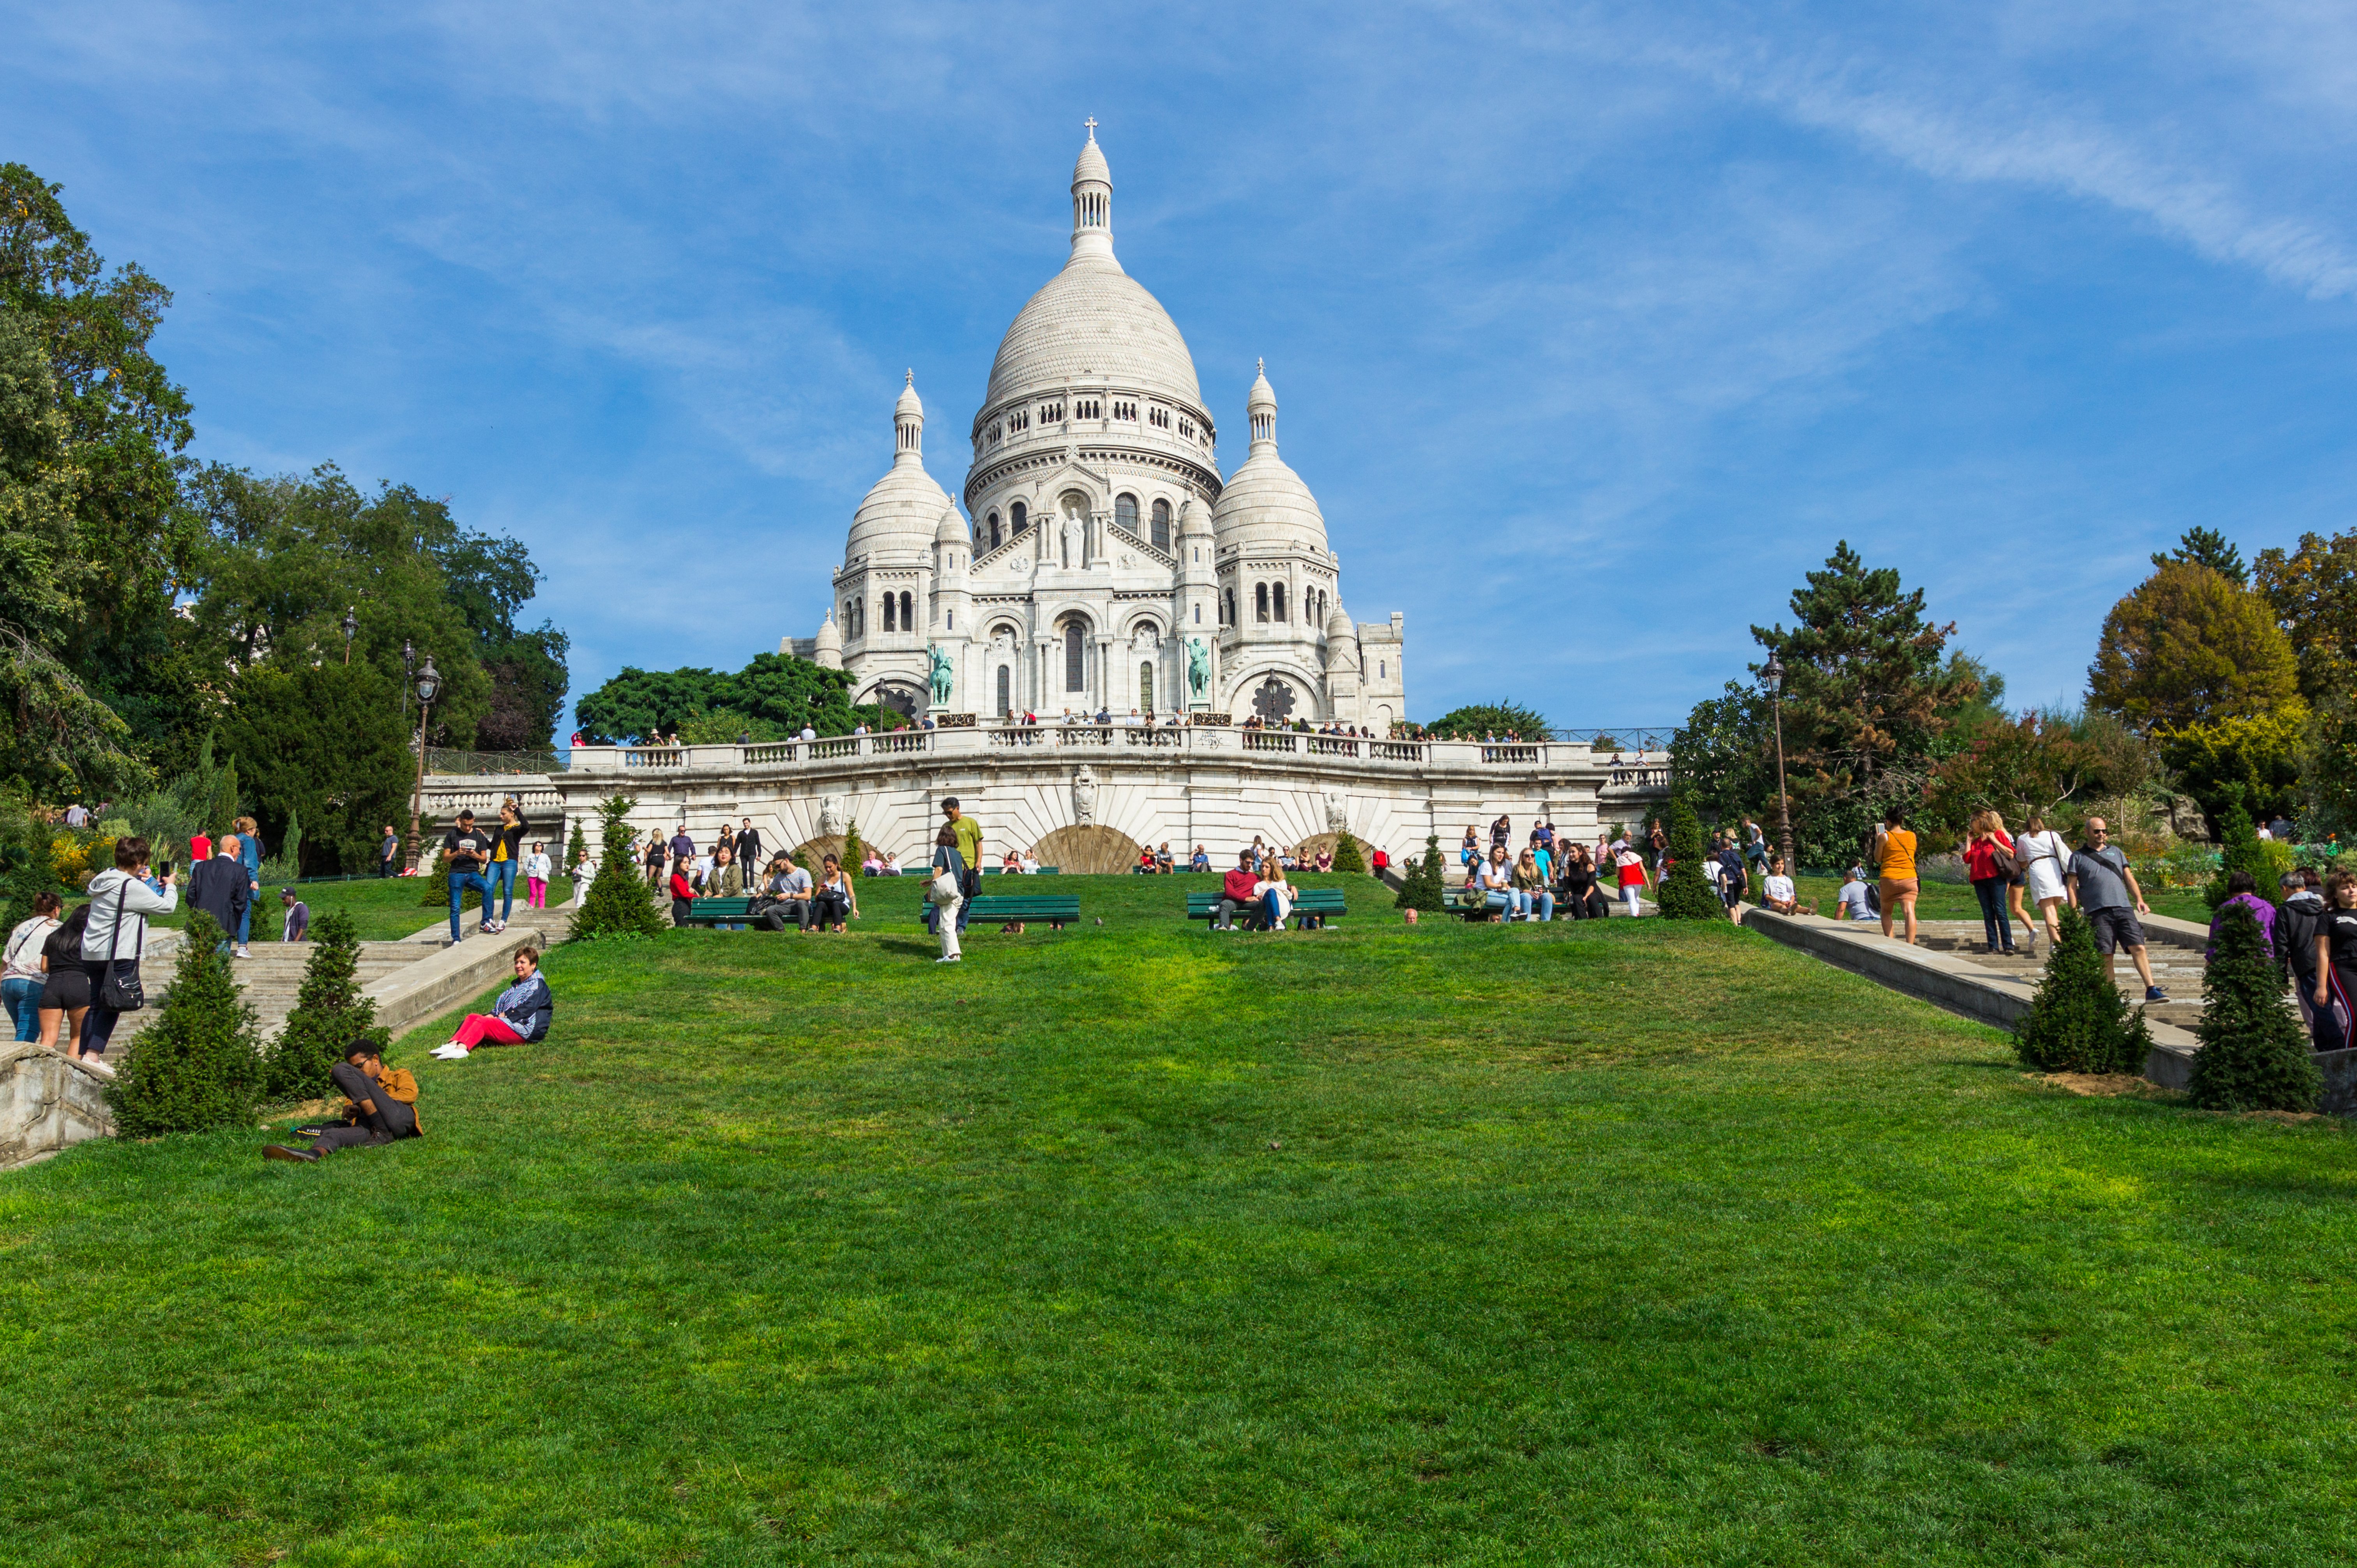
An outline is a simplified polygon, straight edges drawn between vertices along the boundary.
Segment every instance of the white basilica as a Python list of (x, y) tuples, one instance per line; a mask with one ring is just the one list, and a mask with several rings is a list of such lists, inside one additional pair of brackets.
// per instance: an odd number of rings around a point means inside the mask
[(1264, 372), (1250, 388), (1248, 457), (1223, 482), (1217, 464), (1215, 431), (1184, 338), (1158, 302), (1123, 270), (1112, 245), (1110, 172), (1091, 124), (1071, 183), (1074, 227), (1066, 264), (1019, 312), (1000, 344), (974, 428), (963, 512), (922, 465), (923, 407), (910, 380), (895, 404), (895, 461), (855, 511), (831, 608), (815, 639), (790, 639), (780, 648), (854, 674), (854, 698), (939, 715), (1142, 712), (1365, 725), (1381, 737), (1404, 715), (1403, 618), (1355, 625), (1342, 608), (1338, 565), (1317, 500), (1277, 452), (1275, 395)]

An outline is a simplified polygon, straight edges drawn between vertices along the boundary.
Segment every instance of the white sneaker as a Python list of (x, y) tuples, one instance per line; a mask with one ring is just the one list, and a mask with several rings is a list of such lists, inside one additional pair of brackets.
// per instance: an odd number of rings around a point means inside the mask
[(454, 1042), (447, 1042), (442, 1046), (436, 1048), (431, 1054), (439, 1059), (449, 1060), (463, 1059), (468, 1053), (466, 1048)]
[(962, 955), (941, 956), (936, 959), (936, 963), (954, 963), (962, 961)]
[(250, 959), (252, 955), (249, 947), (245, 945), (240, 945), (235, 948), (235, 956), (242, 959)]

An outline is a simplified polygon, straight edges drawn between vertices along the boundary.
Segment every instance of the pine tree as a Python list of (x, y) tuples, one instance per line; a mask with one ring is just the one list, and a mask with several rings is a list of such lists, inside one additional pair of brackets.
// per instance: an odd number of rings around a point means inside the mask
[(1704, 845), (1700, 823), (1683, 790), (1673, 796), (1670, 813), (1669, 855), (1671, 863), (1657, 889), (1658, 911), (1665, 918), (1727, 920), (1728, 910), (1704, 874)]
[(232, 757), (217, 773), (213, 798), (206, 806), (207, 814), (199, 830), (217, 839), (233, 831), (232, 824), (239, 814), (238, 802), (240, 788), (236, 761)]
[(251, 1124), (264, 1078), (255, 1010), (240, 996), (219, 927), (202, 912), (191, 912), (174, 979), (162, 996), (159, 1015), (135, 1040), (127, 1061), (106, 1091), (119, 1133), (136, 1137)]
[(2264, 1109), (2300, 1112), (2315, 1111), (2323, 1086), (2306, 1036), (2286, 1001), (2283, 976), (2255, 916), (2247, 906), (2230, 906), (2218, 930), (2216, 952), (2205, 973), (2203, 1015), (2195, 1031), (2201, 1043), (2189, 1085), (2193, 1104), (2208, 1109), (2235, 1112)]
[(1444, 874), (1445, 862), (1436, 835), (1427, 835), (1426, 854), (1408, 866), (1394, 907), (1429, 912), (1443, 912), (1446, 908)]
[(570, 940), (652, 938), (667, 929), (652, 889), (640, 878), (630, 854), (633, 835), (626, 818), (636, 803), (631, 798), (617, 795), (600, 802), (602, 851), (596, 875), (571, 925)]
[(848, 823), (841, 863), (846, 874), (856, 875), (863, 857), (857, 822), (855, 816)]
[(365, 1035), (382, 1049), (390, 1044), (389, 1031), (374, 1025), (374, 1002), (363, 994), (356, 975), (360, 944), (354, 921), (348, 910), (326, 910), (311, 927), (312, 950), (294, 1009), (267, 1053), (264, 1089), (273, 1102), (292, 1102), (327, 1093), (331, 1068), (345, 1057), (351, 1041)]
[(1358, 842), (1346, 829), (1339, 834), (1331, 867), (1337, 873), (1363, 874), (1368, 870)]
[(2216, 812), (2221, 838), (2221, 864), (2217, 874), (2204, 888), (2204, 900), (2213, 910), (2228, 899), (2228, 878), (2237, 870), (2251, 873), (2260, 897), (2274, 900), (2277, 894), (2277, 875), (2268, 859), (2245, 805), (2245, 795), (2240, 783), (2226, 784)]
[(2029, 1011), (2015, 1026), (2016, 1053), (2025, 1065), (2042, 1072), (2140, 1073), (2152, 1045), (2142, 1009), (2131, 1011), (2115, 983), (2105, 974), (2091, 925), (2076, 908), (2066, 906), (2060, 910), (2060, 934)]
[(569, 842), (565, 854), (565, 871), (568, 875), (577, 878), (587, 857), (587, 847), (580, 819), (576, 817), (571, 823)]

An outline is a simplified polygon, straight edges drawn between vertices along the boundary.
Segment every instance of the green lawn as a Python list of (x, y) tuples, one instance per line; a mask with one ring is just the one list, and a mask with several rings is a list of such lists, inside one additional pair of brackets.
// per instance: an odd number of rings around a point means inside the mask
[[(332, 907), (351, 912), (361, 940), (392, 940), (405, 938), (436, 919), (447, 919), (447, 902), (437, 908), (423, 904), (424, 884), (411, 877), (298, 884), (296, 894), (310, 908), (314, 919)], [(277, 886), (265, 886), (249, 930), (253, 940), (277, 940), (284, 921)], [(551, 883), (550, 904), (561, 904), (572, 897), (572, 879), (560, 876)], [(161, 927), (184, 926), (188, 913), (185, 898), (181, 909), (155, 922)], [(521, 908), (525, 892), (520, 877), (513, 900)]]
[(2000, 1038), (1731, 927), (1641, 921), (1404, 928), (1363, 880), (1362, 914), (1325, 934), (1216, 935), (1178, 921), (1185, 878), (1062, 878), (1088, 912), (1073, 931), (970, 932), (965, 964), (942, 968), (912, 919), (918, 881), (862, 884), (866, 916), (848, 937), (703, 932), (551, 955), (560, 1010), (549, 1042), (443, 1066), (418, 1030), (395, 1053), (422, 1075), (426, 1139), (303, 1167), (262, 1163), (259, 1133), (90, 1145), (0, 1180), (0, 1557), (12, 1564), (1487, 1563), (2313, 1563), (2356, 1549), (2347, 1283), (2357, 1258), (2357, 1146), (2332, 1122), (2292, 1126), (2058, 1092), (2022, 1078)]

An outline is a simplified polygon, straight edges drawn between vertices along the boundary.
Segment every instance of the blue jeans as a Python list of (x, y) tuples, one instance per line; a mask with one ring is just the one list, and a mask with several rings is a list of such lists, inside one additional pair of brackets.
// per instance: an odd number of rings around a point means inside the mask
[(244, 946), (248, 943), (253, 900), (259, 895), (251, 890), (247, 906), (240, 911), (235, 939), (237, 946)]
[(478, 873), (460, 873), (454, 871), (448, 876), (448, 915), (451, 938), (454, 942), (462, 940), (460, 918), (461, 904), (465, 891), (471, 890), (481, 893), (485, 898), (484, 916), (488, 918), (491, 886), (488, 880)]
[[(513, 889), (518, 865), (516, 860), (492, 861), (489, 867), (490, 888), (498, 892), (500, 897), (500, 919), (503, 924), (508, 918), (511, 908)], [(490, 910), (488, 893), (484, 910), (487, 917)]]
[(32, 1042), (38, 1037), (38, 999), (45, 983), (38, 979), (11, 977), (0, 983), (0, 1002), (5, 1002), (7, 1012), (16, 1027), (16, 1040), (22, 1042)]
[(1523, 891), (1520, 896), (1523, 901), (1523, 912), (1542, 923), (1552, 922), (1555, 908), (1555, 897), (1550, 890)]

